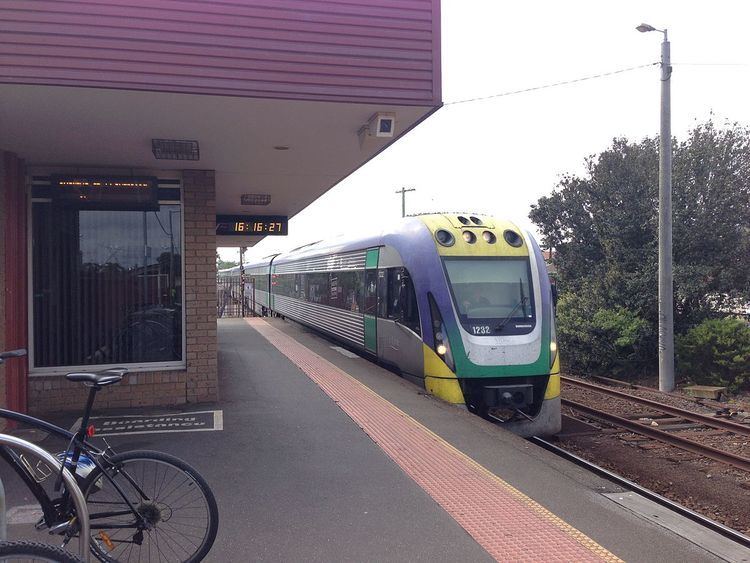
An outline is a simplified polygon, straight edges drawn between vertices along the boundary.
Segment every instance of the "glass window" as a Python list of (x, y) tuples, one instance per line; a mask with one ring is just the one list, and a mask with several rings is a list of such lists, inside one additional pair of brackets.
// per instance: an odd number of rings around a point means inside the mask
[(445, 266), (457, 310), (462, 323), (472, 331), (477, 327), (483, 327), (475, 334), (522, 333), (531, 331), (535, 323), (535, 316), (532, 287), (530, 283), (530, 268), (528, 259), (444, 259)]
[(32, 209), (33, 311), (34, 355), (35, 367), (45, 367), (178, 361), (182, 359), (181, 209), (179, 204), (161, 205), (158, 211), (80, 210), (47, 202), (35, 202)]
[(383, 318), (387, 318), (388, 302), (388, 270), (384, 269), (380, 269), (378, 272), (377, 290), (378, 298), (378, 317)]
[(388, 318), (392, 319), (408, 327), (418, 333), (420, 333), (420, 325), (418, 309), (415, 290), (409, 272), (404, 268), (388, 268), (387, 313)]
[(354, 312), (361, 312), (363, 308), (364, 272), (360, 271), (340, 271), (340, 272), (330, 272), (330, 305), (339, 308)]
[(339, 284), (339, 276), (338, 272), (333, 272), (329, 274), (329, 305), (335, 307), (339, 308), (343, 308), (342, 301), (343, 303), (342, 296), (343, 292)]
[(329, 277), (328, 273), (310, 273), (306, 275), (308, 292), (308, 301), (324, 305), (329, 305)]
[(370, 315), (377, 315), (377, 287), (378, 271), (374, 269), (365, 270), (364, 305), (363, 313)]

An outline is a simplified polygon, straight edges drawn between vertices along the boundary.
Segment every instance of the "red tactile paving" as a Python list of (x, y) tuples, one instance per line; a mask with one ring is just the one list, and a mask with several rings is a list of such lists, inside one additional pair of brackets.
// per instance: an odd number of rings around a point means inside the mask
[(248, 323), (293, 362), (325, 392), (363, 431), (493, 557), (499, 561), (569, 562), (620, 561), (617, 557), (449, 444), (393, 405), (326, 360), (261, 319), (247, 319)]

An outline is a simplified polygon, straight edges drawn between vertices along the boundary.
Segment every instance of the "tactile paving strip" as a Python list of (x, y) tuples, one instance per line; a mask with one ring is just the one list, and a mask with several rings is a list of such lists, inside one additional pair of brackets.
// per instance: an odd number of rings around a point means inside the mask
[(568, 562), (621, 561), (620, 559), (464, 454), (412, 418), (331, 363), (261, 319), (246, 319), (249, 324), (304, 372), (396, 463), (493, 557), (499, 561)]

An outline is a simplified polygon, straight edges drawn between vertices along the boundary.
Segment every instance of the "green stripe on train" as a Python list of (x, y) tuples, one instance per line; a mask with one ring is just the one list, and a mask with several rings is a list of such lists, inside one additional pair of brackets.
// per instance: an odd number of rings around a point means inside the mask
[(373, 352), (377, 352), (377, 320), (375, 316), (369, 315), (364, 315), (364, 322), (365, 344), (366, 349)]

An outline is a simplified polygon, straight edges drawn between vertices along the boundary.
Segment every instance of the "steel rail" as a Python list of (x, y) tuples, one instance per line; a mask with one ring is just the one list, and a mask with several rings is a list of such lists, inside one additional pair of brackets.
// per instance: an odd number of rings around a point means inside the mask
[(596, 409), (567, 399), (562, 399), (562, 404), (584, 413), (622, 427), (631, 431), (680, 448), (733, 466), (750, 472), (750, 459), (705, 445), (689, 439), (678, 436), (614, 415)]
[(535, 436), (528, 440), (563, 458), (567, 459), (582, 467), (659, 504), (744, 546), (750, 548), (750, 537), (720, 523), (706, 517), (661, 495), (623, 477), (557, 446), (541, 438)]
[(597, 392), (620, 398), (643, 405), (648, 406), (665, 413), (681, 417), (687, 420), (707, 425), (717, 429), (730, 431), (739, 434), (750, 436), (750, 426), (719, 418), (708, 415), (697, 413), (648, 399), (632, 395), (624, 392), (587, 382), (563, 376), (560, 379), (565, 383)]

